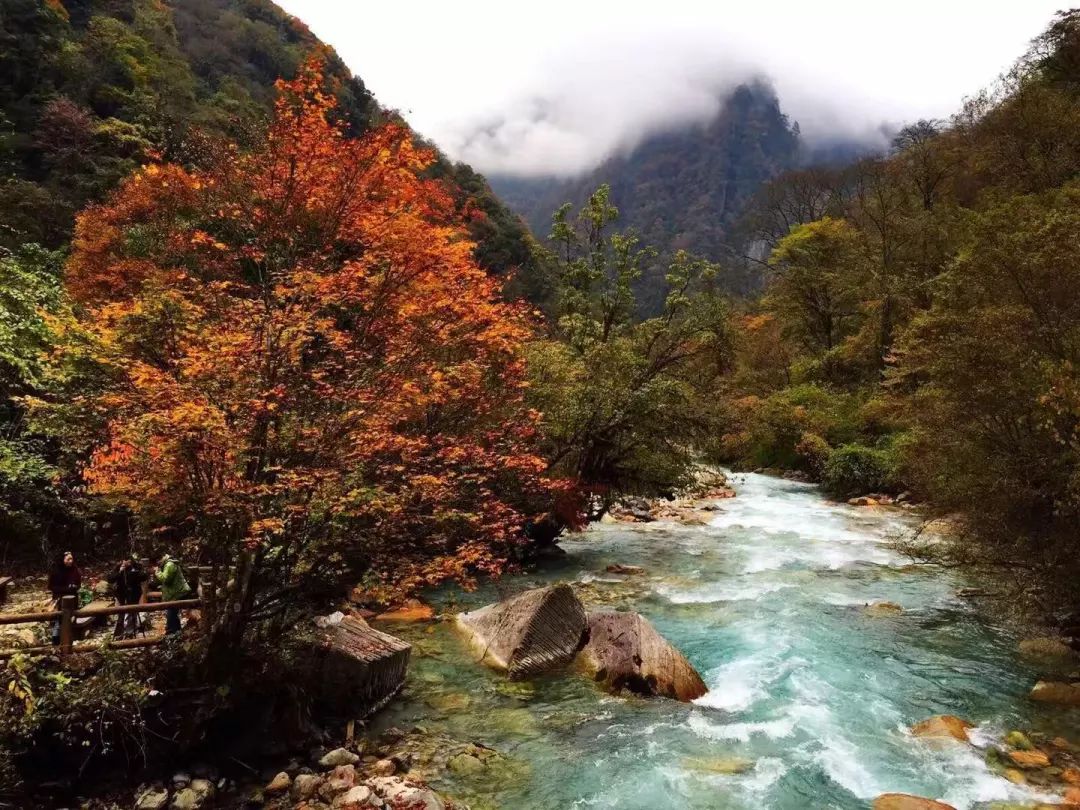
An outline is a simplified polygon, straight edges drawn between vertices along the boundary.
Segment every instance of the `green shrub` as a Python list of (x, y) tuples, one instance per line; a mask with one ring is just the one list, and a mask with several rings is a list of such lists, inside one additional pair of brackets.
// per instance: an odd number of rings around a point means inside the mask
[(861, 494), (894, 490), (896, 486), (894, 471), (896, 466), (893, 455), (889, 450), (873, 448), (857, 444), (847, 444), (833, 450), (824, 466), (823, 481), (826, 490), (835, 495), (847, 497)]
[(853, 440), (855, 432), (854, 415), (854, 398), (814, 384), (804, 383), (777, 391), (764, 400), (755, 400), (745, 415), (748, 455), (745, 466), (779, 467), (786, 469), (800, 469), (816, 475), (820, 473), (817, 455), (821, 451), (819, 446), (814, 453), (804, 441), (809, 434), (831, 445), (842, 444)]
[(831, 449), (827, 441), (816, 433), (804, 432), (795, 448), (801, 462), (800, 467), (817, 477), (822, 475), (831, 453)]

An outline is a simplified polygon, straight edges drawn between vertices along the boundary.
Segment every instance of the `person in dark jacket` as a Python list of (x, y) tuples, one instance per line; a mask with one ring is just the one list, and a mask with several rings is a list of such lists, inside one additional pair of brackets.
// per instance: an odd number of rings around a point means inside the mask
[[(107, 578), (118, 604), (123, 605), (137, 604), (142, 600), (143, 585), (149, 577), (136, 558), (133, 556), (120, 562), (118, 566)], [(135, 636), (141, 617), (138, 613), (118, 614), (114, 634), (116, 638), (131, 638)]]
[[(54, 609), (59, 609), (61, 600), (65, 596), (77, 596), (81, 585), (81, 573), (76, 565), (73, 554), (68, 550), (56, 563), (48, 578), (48, 588), (54, 600)], [(60, 621), (57, 619), (53, 621), (51, 629), (52, 643), (57, 646), (60, 642)]]

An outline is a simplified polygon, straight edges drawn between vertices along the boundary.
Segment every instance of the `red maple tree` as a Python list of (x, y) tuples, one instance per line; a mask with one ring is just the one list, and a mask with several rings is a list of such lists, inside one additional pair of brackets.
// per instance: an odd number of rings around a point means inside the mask
[(269, 614), (306, 586), (366, 571), (368, 585), (407, 589), (438, 580), (500, 570), (522, 540), (522, 528), (570, 487), (542, 476), (546, 464), (533, 450), (538, 415), (525, 408), (522, 348), (531, 331), (526, 311), (501, 299), (499, 284), (475, 264), (472, 244), (443, 186), (422, 176), (435, 156), (414, 144), (407, 128), (390, 123), (354, 140), (333, 122), (334, 100), (324, 89), (319, 63), (313, 59), (293, 82), (278, 82), (279, 98), (265, 142), (252, 152), (229, 148), (209, 170), (193, 172), (176, 165), (146, 165), (106, 201), (79, 216), (66, 281), (105, 384), (76, 400), (100, 437), (83, 473), (91, 491), (131, 510), (145, 535), (166, 529), (205, 561), (241, 565), (237, 607), (249, 615)]

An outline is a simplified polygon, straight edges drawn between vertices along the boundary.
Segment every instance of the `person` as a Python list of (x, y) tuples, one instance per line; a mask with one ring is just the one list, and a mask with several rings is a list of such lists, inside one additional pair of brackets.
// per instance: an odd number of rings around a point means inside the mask
[[(148, 579), (136, 556), (132, 556), (121, 561), (116, 569), (106, 577), (113, 590), (118, 605), (138, 604), (141, 600), (143, 583)], [(132, 612), (118, 615), (114, 634), (116, 638), (133, 638), (141, 620), (141, 614)]]
[[(176, 601), (186, 597), (190, 590), (182, 569), (178, 561), (167, 553), (162, 556), (159, 568), (155, 571), (154, 580), (161, 586), (162, 602)], [(175, 635), (181, 631), (180, 608), (166, 608), (166, 635)]]
[[(81, 586), (81, 573), (75, 563), (74, 555), (70, 551), (66, 551), (56, 562), (48, 578), (48, 587), (53, 599), (53, 610), (60, 609), (62, 598), (66, 596), (77, 596)], [(51, 628), (52, 643), (58, 646), (60, 642), (60, 619), (54, 619)]]

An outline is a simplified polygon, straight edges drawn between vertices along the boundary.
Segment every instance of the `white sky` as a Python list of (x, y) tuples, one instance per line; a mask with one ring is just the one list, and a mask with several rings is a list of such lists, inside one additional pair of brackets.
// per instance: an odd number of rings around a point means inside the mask
[(718, 108), (717, 93), (756, 72), (772, 79), (784, 109), (811, 139), (864, 134), (883, 124), (950, 115), (965, 97), (988, 85), (1020, 55), (1066, 0), (658, 0), (649, 4), (628, 0), (396, 0), (277, 0), (286, 10), (305, 21), (317, 36), (331, 44), (384, 105), (401, 110), (413, 126), (456, 159), (465, 160), (483, 171), (523, 174), (572, 173), (589, 168), (616, 150), (630, 146), (644, 134), (680, 121), (707, 119)]

